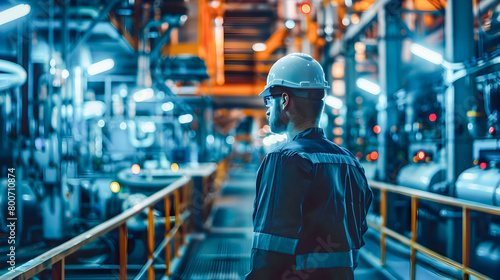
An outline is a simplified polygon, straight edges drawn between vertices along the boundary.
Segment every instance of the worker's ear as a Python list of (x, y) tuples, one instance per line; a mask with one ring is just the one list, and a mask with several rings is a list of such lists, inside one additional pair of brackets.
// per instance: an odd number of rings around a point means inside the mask
[(282, 102), (282, 106), (283, 110), (285, 110), (289, 108), (290, 102), (290, 97), (288, 93), (284, 92), (282, 95), (282, 99), (281, 97)]

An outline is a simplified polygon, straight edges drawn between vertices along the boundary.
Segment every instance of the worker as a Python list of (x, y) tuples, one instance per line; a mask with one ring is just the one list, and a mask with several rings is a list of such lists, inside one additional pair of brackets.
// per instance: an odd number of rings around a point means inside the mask
[(263, 97), (266, 105), (270, 128), (273, 133), (287, 133), (288, 142), (271, 151), (264, 159), (258, 171), (256, 183), (256, 198), (254, 203), (253, 222), (254, 227), (251, 257), (251, 272), (245, 276), (249, 280), (278, 279), (320, 279), (353, 279), (353, 270), (357, 266), (358, 250), (364, 245), (363, 236), (367, 229), (366, 215), (372, 200), (372, 192), (367, 182), (363, 169), (357, 159), (347, 150), (338, 146), (327, 139), (319, 125), (324, 106), (324, 99), (328, 85), (321, 65), (310, 56), (302, 53), (292, 53), (281, 58), (272, 67), (268, 75), (266, 88), (259, 96)]

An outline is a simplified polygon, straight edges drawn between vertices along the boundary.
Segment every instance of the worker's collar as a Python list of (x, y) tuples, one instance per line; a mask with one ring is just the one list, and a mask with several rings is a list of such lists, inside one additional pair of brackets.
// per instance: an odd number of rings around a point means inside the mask
[(318, 127), (312, 127), (314, 128), (309, 128), (297, 134), (293, 139), (294, 140), (301, 138), (306, 138), (313, 139), (318, 138), (322, 138), (326, 137), (324, 135), (323, 129)]

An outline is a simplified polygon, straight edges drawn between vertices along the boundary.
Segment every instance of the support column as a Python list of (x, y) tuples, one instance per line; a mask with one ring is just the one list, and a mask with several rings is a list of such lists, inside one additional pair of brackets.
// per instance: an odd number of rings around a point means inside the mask
[(395, 179), (395, 171), (392, 163), (395, 157), (397, 151), (390, 135), (390, 130), (392, 126), (397, 125), (397, 109), (395, 104), (394, 95), (401, 87), (402, 78), (401, 71), (401, 35), (397, 17), (400, 16), (394, 12), (399, 7), (391, 5), (378, 12), (378, 28), (380, 35), (380, 39), (378, 44), (379, 64), (379, 78), (381, 90), (377, 107), (378, 112), (377, 123), (381, 128), (381, 132), (378, 135), (378, 149), (379, 157), (377, 161), (377, 179), (383, 181), (394, 183)]
[(345, 47), (345, 60), (344, 71), (345, 93), (346, 111), (341, 114), (344, 118), (345, 122), (344, 131), (344, 141), (346, 148), (353, 152), (356, 145), (356, 140), (357, 136), (355, 132), (355, 118), (354, 113), (356, 109), (355, 94), (356, 89), (355, 87), (355, 83), (357, 76), (355, 68), (356, 65), (354, 44), (351, 42), (346, 42)]
[[(472, 139), (467, 130), (467, 111), (471, 109), (465, 106), (474, 101), (474, 88), (468, 76), (450, 85), (445, 92), (446, 140), (446, 180), (450, 190), (450, 194), (453, 193), (455, 182), (458, 176), (466, 169), (472, 166)], [(474, 54), (473, 15), (472, 1), (448, 1), (446, 6), (445, 23), (445, 59), (450, 62), (461, 62), (471, 58)], [(460, 259), (462, 251), (460, 251), (461, 241), (455, 235), (456, 230), (462, 226), (456, 221), (448, 221), (447, 236), (447, 255), (453, 258)], [(452, 74), (450, 69), (445, 75), (445, 82), (447, 75)]]
[[(453, 186), (457, 178), (464, 170), (472, 166), (472, 139), (467, 130), (467, 111), (472, 108), (465, 107), (474, 100), (474, 90), (472, 81), (467, 76), (450, 85), (446, 93), (446, 123), (447, 183)], [(457, 63), (474, 57), (473, 12), (472, 1), (448, 1), (446, 9), (445, 20), (445, 59), (450, 62)], [(458, 159), (456, 155), (460, 155)]]

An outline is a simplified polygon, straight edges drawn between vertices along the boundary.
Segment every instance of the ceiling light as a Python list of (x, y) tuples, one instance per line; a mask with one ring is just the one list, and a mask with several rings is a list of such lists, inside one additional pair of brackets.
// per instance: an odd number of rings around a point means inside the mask
[(26, 4), (21, 4), (16, 6), (15, 6), (4, 11), (0, 12), (0, 25), (1, 25), (27, 15), (30, 11), (31, 9), (30, 5)]
[(133, 97), (136, 102), (142, 102), (150, 99), (154, 97), (154, 90), (151, 88), (147, 88), (138, 91), (134, 93)]
[(264, 43), (256, 43), (254, 44), (253, 44), (252, 48), (255, 52), (259, 52), (264, 51), (268, 48), (267, 47)]
[(93, 64), (92, 63), (89, 67), (88, 65), (87, 71), (89, 75), (93, 76), (109, 70), (113, 68), (114, 66), (114, 60), (112, 59), (106, 59)]
[(181, 124), (189, 123), (193, 121), (193, 116), (190, 114), (186, 114), (184, 115), (180, 115), (178, 119)]
[(162, 106), (162, 110), (166, 112), (174, 109), (174, 104), (171, 102), (165, 102), (167, 103), (163, 103)]
[(413, 54), (422, 58), (428, 61), (437, 65), (439, 65), (443, 63), (443, 56), (440, 54), (420, 45), (415, 43), (413, 43), (410, 48), (410, 50)]
[(374, 83), (363, 78), (359, 78), (356, 82), (356, 84), (359, 88), (364, 90), (374, 95), (376, 95), (380, 94), (381, 91), (380, 86)]
[(335, 97), (328, 95), (325, 99), (325, 104), (335, 109), (341, 109), (343, 105), (343, 104), (342, 100), (336, 97)]

